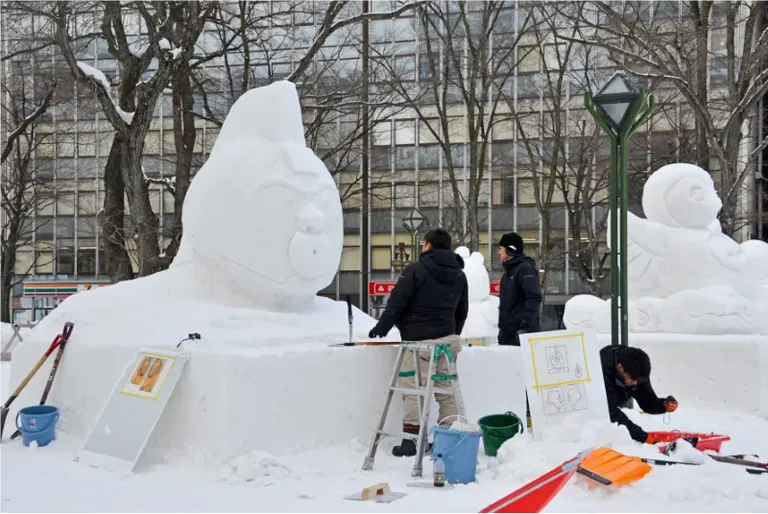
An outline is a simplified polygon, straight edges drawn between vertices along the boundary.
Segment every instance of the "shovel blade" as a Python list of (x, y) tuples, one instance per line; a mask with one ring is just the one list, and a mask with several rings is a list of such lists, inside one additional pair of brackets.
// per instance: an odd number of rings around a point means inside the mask
[(582, 462), (581, 467), (588, 471), (605, 479), (610, 481), (612, 485), (621, 485), (636, 481), (644, 477), (652, 469), (651, 465), (641, 461), (639, 458), (627, 456), (609, 448), (601, 447), (596, 449)]

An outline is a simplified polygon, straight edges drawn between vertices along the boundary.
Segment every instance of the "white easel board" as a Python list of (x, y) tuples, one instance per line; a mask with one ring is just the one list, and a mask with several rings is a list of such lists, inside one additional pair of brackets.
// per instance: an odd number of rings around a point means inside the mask
[(609, 415), (600, 357), (600, 346), (595, 329), (563, 330), (521, 334), (520, 339), (524, 357), (523, 362), (534, 438), (542, 438), (542, 428), (558, 424), (564, 418), (573, 414), (580, 414), (592, 419), (608, 419)]
[(184, 353), (144, 347), (139, 349), (121, 375), (80, 452), (77, 460), (88, 465), (113, 471), (133, 471), (146, 445), (178, 382), (189, 356)]

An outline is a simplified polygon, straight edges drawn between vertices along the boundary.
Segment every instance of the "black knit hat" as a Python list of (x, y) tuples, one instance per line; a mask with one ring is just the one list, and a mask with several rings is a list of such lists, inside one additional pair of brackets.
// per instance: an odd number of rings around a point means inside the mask
[(511, 232), (509, 233), (503, 234), (499, 241), (498, 246), (504, 247), (509, 253), (514, 254), (524, 254), (524, 244), (523, 239), (520, 235), (515, 232)]

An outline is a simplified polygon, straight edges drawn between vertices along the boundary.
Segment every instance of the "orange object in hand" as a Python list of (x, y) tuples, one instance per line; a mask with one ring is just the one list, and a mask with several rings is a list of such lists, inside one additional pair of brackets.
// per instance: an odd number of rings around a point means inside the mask
[(664, 406), (666, 410), (666, 412), (674, 412), (678, 407), (678, 403), (674, 397), (673, 396), (669, 396), (665, 399), (664, 404)]
[(647, 444), (654, 445), (659, 442), (659, 439), (653, 435), (649, 434), (646, 439), (645, 443)]

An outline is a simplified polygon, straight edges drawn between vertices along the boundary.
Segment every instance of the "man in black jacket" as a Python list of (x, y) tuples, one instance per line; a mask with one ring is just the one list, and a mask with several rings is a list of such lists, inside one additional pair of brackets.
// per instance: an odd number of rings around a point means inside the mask
[(539, 283), (539, 277), (534, 259), (524, 254), (524, 246), (522, 237), (514, 231), (503, 235), (500, 240), (498, 253), (504, 268), (504, 273), (500, 281), (499, 320), (498, 344), (520, 346), (519, 335), (523, 333), (540, 331), (540, 307), (542, 299)]
[[(377, 324), (369, 333), (370, 338), (386, 336), (394, 324), (400, 332), (401, 340), (433, 344), (450, 344), (455, 359), (461, 349), (460, 337), (468, 312), (468, 285), (463, 270), (463, 259), (451, 250), (451, 236), (445, 229), (437, 228), (426, 233), (425, 242), (419, 260), (405, 268), (392, 291), (385, 310)], [(457, 407), (454, 396), (436, 392), (451, 386), (447, 381), (435, 381), (435, 397), (439, 406), (439, 422), (449, 424), (454, 420), (445, 418), (457, 415)], [(420, 427), (418, 403), (418, 396), (404, 395), (403, 432), (417, 435)], [(417, 388), (412, 352), (406, 352), (400, 372), (399, 387)], [(393, 448), (393, 456), (412, 456), (416, 454), (416, 442), (410, 439), (403, 439), (401, 445)], [(419, 353), (421, 378), (419, 382), (424, 383), (424, 373), (428, 368), (431, 352), (423, 351)], [(437, 374), (448, 374), (448, 364), (446, 355), (441, 355), (437, 365)]]
[(654, 444), (658, 442), (638, 425), (632, 422), (620, 408), (632, 398), (636, 400), (640, 409), (649, 414), (662, 414), (676, 410), (678, 403), (672, 395), (662, 399), (657, 396), (650, 383), (651, 364), (648, 355), (642, 350), (637, 348), (618, 345), (610, 345), (605, 347), (600, 351), (600, 355), (610, 418), (611, 422), (626, 426), (633, 440), (643, 443)]

